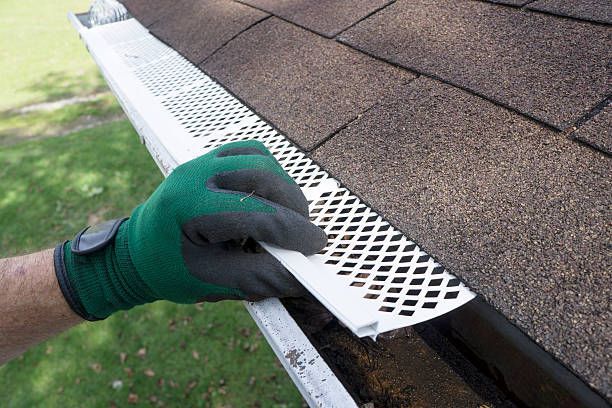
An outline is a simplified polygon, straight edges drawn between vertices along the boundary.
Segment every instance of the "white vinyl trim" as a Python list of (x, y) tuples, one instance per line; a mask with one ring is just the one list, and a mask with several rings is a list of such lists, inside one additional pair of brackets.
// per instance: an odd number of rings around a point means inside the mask
[(297, 324), (291, 317), (278, 299), (274, 298), (254, 303), (247, 303), (247, 309), (286, 370), (310, 407), (356, 407), (356, 404), (312, 344), (310, 344)]

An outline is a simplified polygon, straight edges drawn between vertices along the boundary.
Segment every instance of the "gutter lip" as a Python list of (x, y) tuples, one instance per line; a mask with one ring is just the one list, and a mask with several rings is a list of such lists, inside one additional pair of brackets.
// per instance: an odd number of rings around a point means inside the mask
[(611, 407), (611, 402), (602, 393), (585, 382), (581, 377), (544, 349), (486, 301), (481, 295), (458, 311), (453, 311), (429, 323), (459, 347), (474, 364), (490, 374), (502, 388), (516, 399), (527, 406), (586, 407)]

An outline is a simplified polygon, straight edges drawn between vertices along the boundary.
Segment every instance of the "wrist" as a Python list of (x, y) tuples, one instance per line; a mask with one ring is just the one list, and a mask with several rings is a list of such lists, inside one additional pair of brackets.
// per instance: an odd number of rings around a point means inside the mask
[[(103, 243), (93, 251), (85, 253), (80, 252), (71, 240), (59, 245), (56, 249), (55, 257), (56, 273), (65, 298), (74, 311), (86, 320), (99, 320), (107, 317), (116, 311), (129, 309), (135, 306), (157, 300), (148, 287), (139, 276), (131, 260), (128, 241), (128, 229), (129, 221), (123, 221)], [(81, 233), (75, 239), (79, 242)]]

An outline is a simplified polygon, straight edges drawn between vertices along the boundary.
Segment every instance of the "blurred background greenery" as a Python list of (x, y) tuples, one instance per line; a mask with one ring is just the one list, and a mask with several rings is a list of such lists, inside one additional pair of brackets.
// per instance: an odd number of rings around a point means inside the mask
[[(85, 11), (90, 0), (58, 0), (51, 2), (28, 0), (2, 0), (0, 4), (0, 257), (11, 256), (46, 248), (72, 236), (85, 225), (126, 214), (152, 192), (162, 177), (108, 89), (82, 44), (66, 19), (67, 11)], [(242, 305), (238, 302), (198, 305), (173, 305), (166, 301), (116, 314), (103, 322), (85, 323), (36, 347), (0, 368), (0, 406), (17, 407), (48, 406), (188, 406), (235, 407), (302, 406), (301, 398)]]

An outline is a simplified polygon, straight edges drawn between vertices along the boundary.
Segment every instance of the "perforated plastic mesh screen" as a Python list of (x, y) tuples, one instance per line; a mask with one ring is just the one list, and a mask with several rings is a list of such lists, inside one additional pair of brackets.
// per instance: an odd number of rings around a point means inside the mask
[[(179, 143), (191, 151), (201, 154), (219, 145), (237, 140), (258, 139), (266, 145), (285, 169), (298, 183), (311, 199), (310, 206), (312, 221), (326, 230), (330, 241), (320, 255), (335, 272), (334, 278), (341, 279), (348, 293), (356, 294), (370, 305), (374, 303), (379, 314), (379, 332), (417, 323), (445, 313), (472, 299), (474, 294), (413, 242), (392, 226), (348, 190), (337, 183), (328, 183), (332, 177), (285, 138), (225, 90), (173, 50), (157, 40), (133, 19), (96, 28), (114, 50), (124, 64), (150, 93), (150, 103), (157, 103), (170, 113), (177, 130), (166, 143)], [(324, 181), (327, 188), (319, 189)]]

